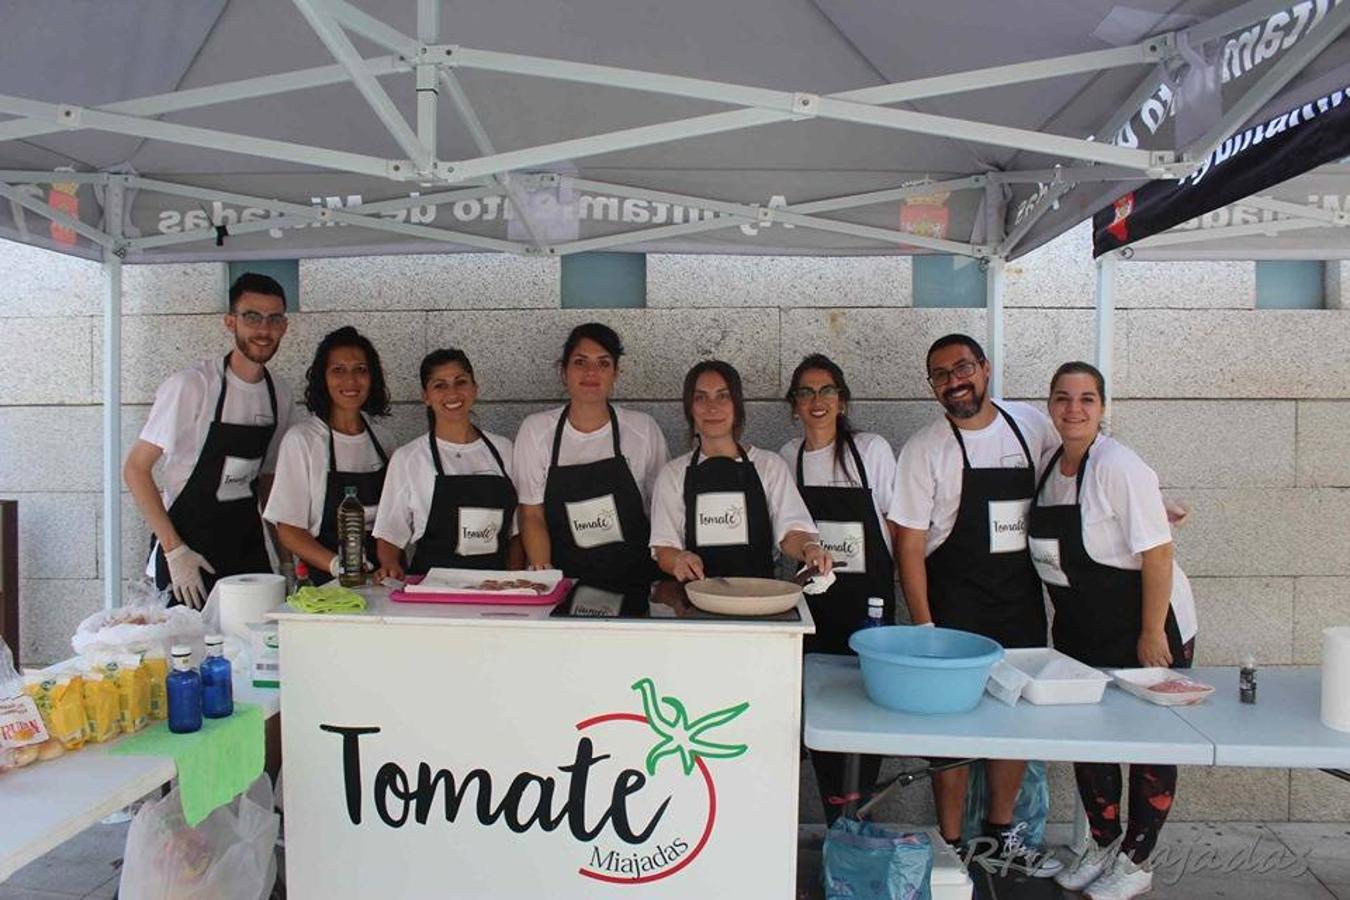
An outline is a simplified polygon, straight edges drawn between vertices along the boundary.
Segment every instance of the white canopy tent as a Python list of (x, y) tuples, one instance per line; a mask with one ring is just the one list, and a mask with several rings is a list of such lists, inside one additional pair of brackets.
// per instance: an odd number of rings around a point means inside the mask
[(953, 0), (917, 7), (872, 0), (685, 0), (582, 0), (545, 6), (524, 0), (292, 0), (144, 0), (133, 7), (59, 0), (33, 5), (10, 0), (0, 43), (0, 236), (104, 262), (109, 285), (105, 319), (105, 591), (110, 606), (120, 594), (120, 331), (122, 263), (485, 250), (558, 257), (593, 250), (799, 254), (956, 253), (988, 262), (988, 341), (1001, 387), (1003, 264), (1052, 238), (1134, 184), (1187, 175), (1236, 127), (1350, 84), (1350, 4), (1326, 0), (1139, 0), (1128, 8), (1101, 0)]

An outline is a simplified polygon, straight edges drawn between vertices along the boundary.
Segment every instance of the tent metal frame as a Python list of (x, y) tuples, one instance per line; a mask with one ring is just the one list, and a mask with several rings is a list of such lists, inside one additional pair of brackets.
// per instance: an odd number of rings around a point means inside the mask
[[(229, 233), (338, 224), (420, 238), (431, 243), (532, 255), (562, 256), (744, 225), (777, 223), (980, 259), (987, 267), (987, 319), (996, 393), (1002, 389), (1004, 263), (1013, 249), (1070, 188), (1081, 182), (1183, 177), (1238, 120), (1246, 120), (1350, 25), (1350, 3), (1330, 10), (1317, 32), (1291, 49), (1215, 127), (1183, 155), (895, 108), (891, 104), (1123, 67), (1151, 66), (1131, 98), (1096, 134), (1113, 136), (1163, 78), (1165, 65), (1181, 57), (1180, 48), (1206, 43), (1264, 19), (1288, 4), (1288, 0), (1252, 0), (1204, 22), (1121, 47), (931, 77), (826, 95), (781, 90), (441, 44), (439, 0), (417, 0), (417, 34), (411, 37), (342, 0), (291, 0), (335, 60), (334, 64), (85, 108), (0, 95), (0, 113), (16, 117), (0, 123), (0, 142), (86, 129), (213, 149), (430, 187), (436, 192), (338, 209), (320, 208), (121, 173), (62, 173), (58, 178), (102, 187), (105, 200), (105, 230), (95, 229), (12, 187), (17, 184), (51, 182), (52, 172), (0, 171), (0, 198), (73, 230), (102, 249), (108, 285), (104, 332), (104, 601), (111, 608), (120, 598), (120, 333), (122, 264), (153, 248), (218, 239), (216, 227), (150, 237), (123, 236), (128, 191), (155, 191), (264, 209), (271, 217), (230, 226)], [(822, 118), (1037, 153), (1065, 159), (1067, 166), (1022, 172), (991, 173), (772, 208), (532, 171), (551, 164), (747, 128)], [(728, 105), (733, 109), (504, 152), (496, 149), (454, 71), (459, 69), (539, 77), (574, 83), (613, 87)], [(388, 158), (159, 121), (163, 114), (342, 83), (353, 84), (403, 156)], [(985, 190), (988, 204), (1001, 184), (1047, 182), (1047, 191), (1008, 234), (999, 223), (983, 244), (946, 240), (850, 222), (822, 215), (939, 190)], [(696, 220), (549, 245), (529, 213), (521, 183), (558, 184), (561, 177), (577, 190), (676, 203), (712, 213)], [(390, 219), (395, 211), (489, 196), (504, 197), (529, 240), (503, 240)], [(441, 93), (445, 94), (480, 155), (463, 161), (438, 158), (437, 129)], [(1098, 360), (1109, 374), (1111, 259), (1098, 263)], [(382, 81), (411, 74), (416, 92), (415, 122), (407, 122)], [(390, 54), (363, 59), (350, 36), (370, 40)], [(1279, 222), (1280, 229), (1324, 219), (1311, 215)]]

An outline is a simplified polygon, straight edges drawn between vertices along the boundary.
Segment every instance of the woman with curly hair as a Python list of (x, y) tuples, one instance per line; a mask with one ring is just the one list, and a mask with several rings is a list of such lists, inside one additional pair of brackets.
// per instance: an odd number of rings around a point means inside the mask
[(389, 434), (375, 427), (370, 418), (389, 415), (390, 399), (380, 358), (371, 341), (349, 325), (325, 335), (306, 374), (305, 403), (313, 417), (288, 429), (280, 444), (275, 480), (263, 517), (274, 524), (282, 547), (307, 564), (317, 584), (339, 575), (337, 509), (348, 487), (354, 487), (366, 511), (367, 559), (375, 559), (374, 543), (369, 534), (384, 484)]

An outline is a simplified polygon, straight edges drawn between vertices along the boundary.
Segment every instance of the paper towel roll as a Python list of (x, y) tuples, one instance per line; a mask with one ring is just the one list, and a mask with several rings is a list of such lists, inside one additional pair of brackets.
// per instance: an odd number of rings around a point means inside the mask
[(1321, 720), (1327, 727), (1341, 731), (1350, 732), (1350, 626), (1333, 626), (1323, 630)]
[(233, 636), (248, 645), (250, 636), (247, 626), (250, 622), (262, 621), (267, 613), (282, 605), (286, 600), (285, 580), (283, 576), (269, 573), (249, 573), (229, 576), (219, 579), (216, 586), (219, 602), (220, 627), (222, 634)]

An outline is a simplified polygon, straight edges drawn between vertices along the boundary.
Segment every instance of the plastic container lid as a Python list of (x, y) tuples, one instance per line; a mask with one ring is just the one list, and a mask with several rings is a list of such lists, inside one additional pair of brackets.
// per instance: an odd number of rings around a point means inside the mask
[(170, 652), (172, 657), (190, 657), (192, 652), (191, 647), (186, 645), (172, 645)]
[(207, 634), (204, 639), (205, 646), (219, 645), (223, 644), (223, 636), (219, 634)]
[(867, 602), (869, 607), (884, 607), (884, 599), (879, 597), (869, 597)]

